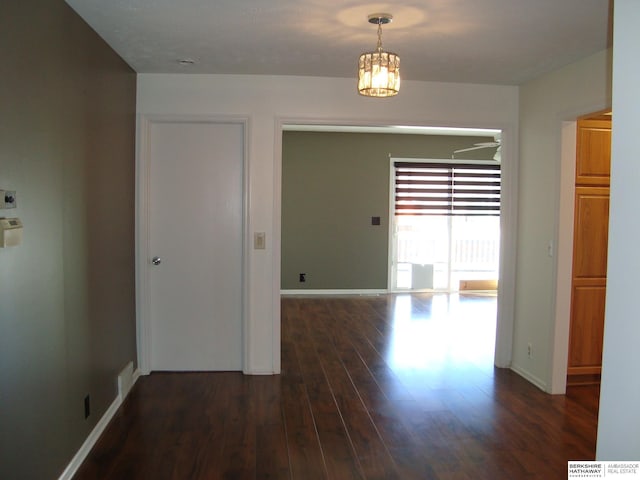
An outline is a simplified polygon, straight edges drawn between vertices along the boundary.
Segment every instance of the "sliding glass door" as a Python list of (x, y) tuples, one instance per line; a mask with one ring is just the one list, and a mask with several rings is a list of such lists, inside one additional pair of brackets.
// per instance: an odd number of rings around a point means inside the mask
[(417, 291), (422, 290), (451, 291), (466, 290), (496, 290), (498, 278), (500, 227), (500, 167), (498, 163), (420, 162), (403, 162), (395, 161), (393, 167), (393, 182), (391, 206), (391, 269), (390, 282), (392, 291), (405, 290)]

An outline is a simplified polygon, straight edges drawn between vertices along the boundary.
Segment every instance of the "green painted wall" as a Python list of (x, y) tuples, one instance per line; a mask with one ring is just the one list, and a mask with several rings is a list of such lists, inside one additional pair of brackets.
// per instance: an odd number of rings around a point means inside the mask
[[(126, 363), (136, 358), (134, 237), (136, 75), (63, 0), (4, 0), (0, 6), (0, 188), (17, 191), (17, 209), (0, 211), (0, 215), (19, 216), (24, 222), (24, 238), (22, 246), (0, 249), (0, 479), (57, 479), (116, 396), (116, 376)], [(88, 393), (91, 398), (91, 415), (85, 420), (83, 400)]]
[[(427, 135), (303, 132), (285, 131), (283, 135), (282, 184), (282, 249), (281, 288), (286, 290), (295, 289), (387, 289), (389, 214), (389, 157), (449, 159), (454, 150), (467, 147), (479, 142), (493, 141), (492, 137), (435, 136)], [(495, 152), (494, 148), (456, 156), (460, 158), (490, 159)], [(381, 226), (371, 226), (371, 216), (380, 216)], [(299, 273), (306, 273), (306, 282), (299, 283)]]

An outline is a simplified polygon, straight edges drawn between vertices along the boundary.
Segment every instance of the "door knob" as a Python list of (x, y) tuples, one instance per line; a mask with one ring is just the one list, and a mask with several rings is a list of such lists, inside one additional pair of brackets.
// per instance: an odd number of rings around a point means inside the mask
[(156, 266), (161, 264), (161, 258), (157, 256), (156, 256), (152, 258), (151, 263)]

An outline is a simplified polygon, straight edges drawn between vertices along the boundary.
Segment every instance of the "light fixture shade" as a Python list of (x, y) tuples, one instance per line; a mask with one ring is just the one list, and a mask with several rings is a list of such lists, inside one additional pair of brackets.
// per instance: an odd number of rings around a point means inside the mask
[(379, 49), (376, 51), (363, 53), (359, 59), (358, 74), (358, 91), (361, 95), (375, 97), (387, 97), (397, 95), (400, 87), (400, 57), (396, 54)]

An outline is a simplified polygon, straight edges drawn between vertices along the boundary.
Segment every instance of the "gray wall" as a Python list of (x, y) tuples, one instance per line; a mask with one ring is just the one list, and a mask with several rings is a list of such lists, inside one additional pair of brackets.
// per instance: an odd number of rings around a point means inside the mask
[[(493, 141), (492, 137), (435, 136), (427, 135), (299, 132), (287, 131), (283, 134), (282, 175), (282, 250), (281, 289), (387, 289), (389, 209), (389, 157), (449, 159), (454, 150), (467, 147), (479, 142)], [(484, 149), (456, 156), (460, 158), (491, 159), (496, 149)], [(371, 226), (371, 216), (381, 216), (381, 226)], [(299, 283), (299, 273), (306, 273), (306, 283)]]
[[(116, 376), (129, 360), (135, 360), (134, 234), (135, 74), (62, 0), (4, 0), (0, 6), (0, 188), (17, 190), (18, 209), (0, 212), (6, 216), (19, 216), (24, 222), (24, 240), (22, 246), (0, 249), (0, 479), (57, 479), (98, 420), (117, 395)], [(92, 416), (84, 420), (83, 398), (90, 393)]]

